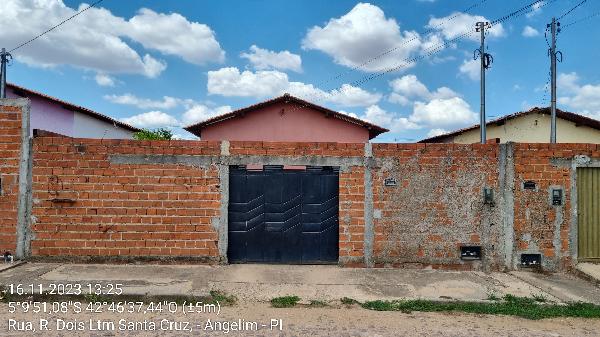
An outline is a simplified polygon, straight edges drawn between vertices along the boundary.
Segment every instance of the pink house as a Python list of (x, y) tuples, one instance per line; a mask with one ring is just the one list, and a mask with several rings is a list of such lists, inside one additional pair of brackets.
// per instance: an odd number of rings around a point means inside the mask
[(279, 97), (212, 118), (208, 120), (183, 128), (204, 140), (257, 141), (314, 142), (364, 143), (389, 130), (367, 122), (300, 99), (288, 94)]
[(133, 133), (140, 131), (139, 129), (89, 109), (28, 89), (9, 83), (7, 86), (7, 98), (29, 98), (31, 102), (31, 131), (37, 129), (51, 132), (71, 137), (82, 138), (115, 139), (129, 139), (133, 138)]

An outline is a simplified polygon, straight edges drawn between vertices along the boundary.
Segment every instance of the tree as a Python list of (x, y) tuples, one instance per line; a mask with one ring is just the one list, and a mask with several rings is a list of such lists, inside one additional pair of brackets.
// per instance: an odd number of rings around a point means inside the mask
[(152, 130), (146, 129), (142, 129), (142, 130), (133, 134), (134, 139), (139, 140), (171, 140), (173, 136), (172, 131), (162, 128)]

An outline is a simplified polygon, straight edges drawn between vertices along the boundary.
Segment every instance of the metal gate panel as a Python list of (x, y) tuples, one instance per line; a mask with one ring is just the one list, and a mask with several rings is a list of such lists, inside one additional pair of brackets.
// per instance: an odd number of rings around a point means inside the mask
[(578, 260), (600, 260), (600, 168), (577, 168), (577, 188), (578, 194), (577, 198), (578, 216)]
[(302, 264), (335, 263), (338, 259), (339, 223), (339, 173), (334, 169), (313, 167), (305, 171), (290, 171), (275, 167), (269, 167), (263, 171), (254, 171), (233, 167), (230, 172), (229, 228), (228, 259), (233, 263), (257, 262), (268, 263), (285, 263)]

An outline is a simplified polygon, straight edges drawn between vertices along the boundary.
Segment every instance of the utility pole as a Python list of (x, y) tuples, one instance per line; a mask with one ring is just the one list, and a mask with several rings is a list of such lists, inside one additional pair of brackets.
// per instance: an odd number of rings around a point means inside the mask
[(6, 98), (6, 70), (7, 64), (12, 58), (11, 54), (7, 52), (5, 48), (2, 48), (1, 52), (0, 53), (0, 99), (5, 98)]
[(481, 144), (486, 144), (486, 113), (485, 94), (486, 88), (485, 71), (490, 67), (493, 62), (493, 57), (489, 54), (485, 52), (485, 29), (491, 27), (490, 22), (476, 22), (476, 32), (481, 32), (481, 44), (480, 49), (474, 51), (474, 61), (479, 57), (481, 61), (481, 97), (480, 120), (480, 136)]
[(549, 51), (549, 55), (551, 59), (551, 124), (550, 139), (550, 143), (556, 143), (557, 139), (556, 134), (556, 125), (557, 93), (557, 55), (560, 54), (561, 56), (561, 62), (562, 60), (562, 53), (556, 51), (556, 36), (560, 31), (560, 24), (553, 16), (552, 22), (546, 28), (550, 28), (552, 37), (551, 40), (551, 45)]

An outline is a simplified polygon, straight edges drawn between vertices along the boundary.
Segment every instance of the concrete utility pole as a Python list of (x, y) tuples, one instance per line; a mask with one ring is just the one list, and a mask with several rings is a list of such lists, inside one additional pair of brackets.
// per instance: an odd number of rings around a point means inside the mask
[(560, 33), (560, 24), (554, 17), (551, 23), (546, 27), (551, 29), (551, 33), (552, 37), (551, 46), (549, 51), (549, 55), (551, 59), (551, 124), (550, 139), (550, 143), (556, 143), (557, 139), (556, 134), (556, 124), (557, 82), (557, 55), (561, 53), (561, 62), (562, 60), (562, 53), (556, 51), (556, 36), (559, 31)]
[(0, 53), (0, 98), (6, 98), (6, 68), (7, 64), (12, 58), (11, 54), (7, 52), (5, 48), (2, 48), (2, 50)]
[(485, 72), (490, 66), (493, 61), (493, 59), (491, 55), (485, 52), (485, 29), (491, 27), (490, 22), (476, 22), (476, 32), (481, 32), (481, 45), (480, 49), (476, 50), (474, 54), (475, 61), (479, 57), (481, 60), (481, 97), (480, 120), (480, 133), (481, 143), (484, 144), (486, 143), (486, 117), (485, 94), (486, 87)]

